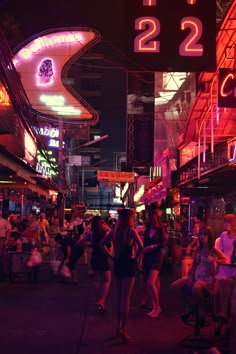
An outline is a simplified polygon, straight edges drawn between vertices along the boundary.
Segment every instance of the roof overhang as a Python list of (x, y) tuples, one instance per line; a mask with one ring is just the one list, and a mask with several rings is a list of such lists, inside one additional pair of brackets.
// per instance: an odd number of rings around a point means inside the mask
[(15, 156), (8, 151), (2, 146), (0, 144), (0, 188), (9, 188), (21, 190), (29, 190), (47, 198), (51, 197), (50, 196), (50, 190), (63, 193), (63, 192), (55, 182), (49, 178), (46, 178), (38, 174), (33, 167), (32, 167), (19, 158)]
[(206, 142), (216, 143), (236, 136), (236, 126), (235, 122), (236, 110), (235, 108), (218, 108), (217, 102), (218, 90), (218, 73), (220, 68), (234, 68), (236, 57), (235, 44), (236, 46), (236, 1), (234, 1), (229, 9), (218, 33), (217, 38), (217, 48), (216, 52), (217, 60), (217, 72), (208, 73), (204, 72), (200, 74), (198, 81), (199, 90), (197, 94), (187, 121), (186, 128), (181, 140), (182, 140), (181, 145), (185, 145), (192, 141), (198, 142), (204, 137)]

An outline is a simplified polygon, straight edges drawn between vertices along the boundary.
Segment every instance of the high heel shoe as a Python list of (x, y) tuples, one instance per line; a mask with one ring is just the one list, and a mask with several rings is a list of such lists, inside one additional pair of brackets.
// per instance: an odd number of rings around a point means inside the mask
[(101, 304), (97, 303), (96, 306), (99, 313), (105, 313), (105, 309)]
[(155, 318), (159, 317), (159, 316), (161, 312), (161, 308), (159, 306), (156, 310), (152, 310), (152, 311), (148, 313), (148, 316), (151, 318)]
[(124, 332), (120, 330), (122, 344), (127, 344), (132, 342), (132, 337), (128, 336), (127, 333)]
[(195, 307), (192, 307), (189, 311), (181, 315), (181, 320), (186, 324), (188, 321), (190, 317), (190, 316), (194, 314), (196, 310)]

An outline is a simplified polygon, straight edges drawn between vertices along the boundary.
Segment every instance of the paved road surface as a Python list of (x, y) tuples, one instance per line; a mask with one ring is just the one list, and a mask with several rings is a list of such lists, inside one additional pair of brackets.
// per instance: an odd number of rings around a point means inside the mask
[[(194, 328), (184, 325), (180, 319), (180, 314), (183, 309), (182, 298), (169, 290), (169, 285), (173, 277), (170, 271), (165, 269), (161, 276), (161, 299), (162, 313), (158, 319), (149, 319), (146, 310), (139, 309), (140, 297), (140, 287), (139, 276), (137, 278), (132, 298), (129, 320), (129, 332), (134, 342), (123, 346), (118, 339), (114, 338), (115, 325), (113, 285), (109, 295), (106, 314), (96, 313), (94, 291), (92, 281), (87, 272), (87, 266), (83, 264), (78, 264), (79, 280), (78, 285), (60, 283), (50, 279), (50, 273), (46, 266), (41, 272), (38, 284), (31, 284), (18, 280), (13, 283), (5, 282), (0, 282), (0, 354), (116, 354), (120, 353), (127, 354), (172, 354), (209, 353), (207, 351), (183, 348), (180, 344), (181, 339), (192, 333)], [(202, 333), (211, 339), (213, 335), (213, 327), (203, 328)]]

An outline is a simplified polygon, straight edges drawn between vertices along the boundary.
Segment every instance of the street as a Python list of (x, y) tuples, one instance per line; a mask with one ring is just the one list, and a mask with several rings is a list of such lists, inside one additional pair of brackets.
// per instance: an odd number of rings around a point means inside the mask
[[(167, 266), (163, 271), (161, 277), (161, 302), (162, 312), (158, 319), (151, 319), (147, 315), (148, 310), (140, 309), (140, 286), (139, 275), (137, 277), (132, 297), (129, 320), (129, 333), (133, 339), (132, 343), (124, 345), (114, 336), (115, 332), (114, 290), (112, 285), (108, 299), (106, 312), (102, 315), (96, 311), (93, 283), (87, 272), (87, 266), (81, 262), (78, 266), (79, 281), (77, 285), (60, 283), (51, 277), (48, 265), (41, 269), (38, 284), (27, 283), (24, 279), (16, 280), (13, 284), (7, 281), (0, 283), (1, 329), (0, 334), (1, 354), (116, 354), (120, 353), (129, 354), (153, 354), (159, 353), (163, 354), (178, 353), (208, 353), (204, 350), (186, 349), (180, 344), (180, 340), (193, 333), (193, 328), (185, 325), (180, 318), (183, 308), (183, 303), (181, 297), (170, 290), (169, 285), (173, 277)], [(213, 339), (214, 328), (210, 325), (200, 331), (210, 339)]]

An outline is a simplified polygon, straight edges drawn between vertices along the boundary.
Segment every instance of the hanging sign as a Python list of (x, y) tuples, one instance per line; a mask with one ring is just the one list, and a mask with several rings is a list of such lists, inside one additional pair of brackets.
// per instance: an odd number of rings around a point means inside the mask
[(126, 2), (127, 4), (127, 10), (126, 48), (127, 66), (129, 70), (166, 71), (187, 71), (192, 72), (211, 71), (215, 71), (216, 67), (216, 0), (131, 0), (130, 0)]
[(98, 181), (118, 182), (122, 182), (133, 183), (135, 178), (135, 173), (133, 172), (118, 172), (108, 171), (98, 170), (97, 173), (97, 177)]
[(236, 108), (236, 70), (227, 69), (225, 68), (221, 68), (223, 69), (219, 69), (218, 90), (218, 107), (227, 108)]

